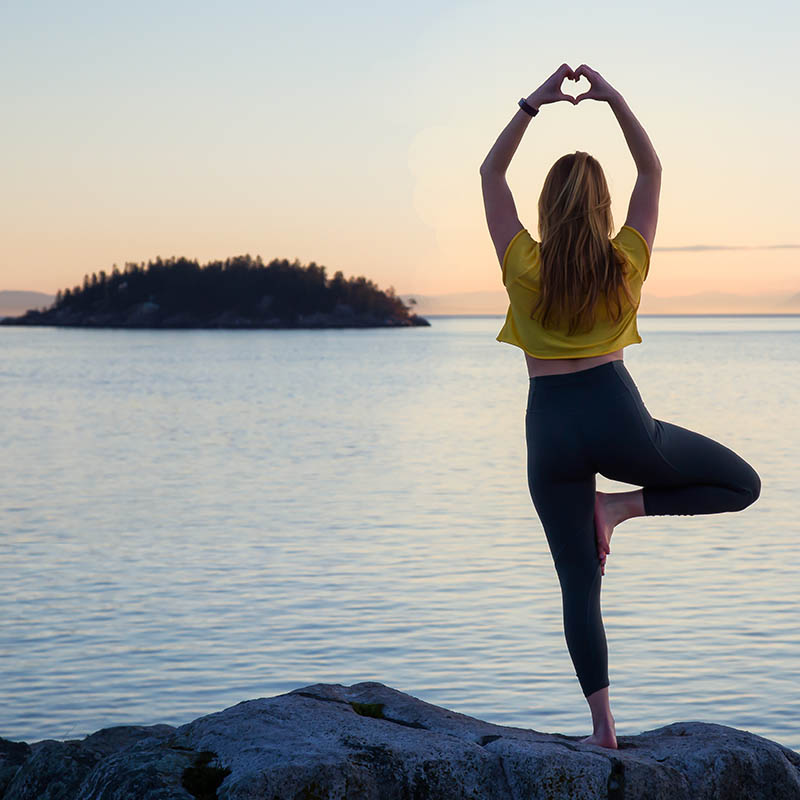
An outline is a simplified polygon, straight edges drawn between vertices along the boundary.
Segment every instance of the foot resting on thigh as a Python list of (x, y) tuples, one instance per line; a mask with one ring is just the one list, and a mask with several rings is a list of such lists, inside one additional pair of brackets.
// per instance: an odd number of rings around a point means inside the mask
[(613, 493), (606, 493), (596, 490), (594, 513), (594, 520), (598, 557), (600, 561), (602, 574), (605, 574), (605, 568), (606, 556), (610, 554), (610, 540), (615, 526), (623, 521), (636, 516), (644, 516), (643, 493), (640, 489), (627, 492)]
[(610, 539), (617, 521), (613, 518), (613, 510), (609, 501), (610, 495), (601, 491), (597, 491), (595, 496), (594, 521), (598, 555), (601, 565), (601, 573), (605, 575), (605, 565), (607, 556), (610, 552)]

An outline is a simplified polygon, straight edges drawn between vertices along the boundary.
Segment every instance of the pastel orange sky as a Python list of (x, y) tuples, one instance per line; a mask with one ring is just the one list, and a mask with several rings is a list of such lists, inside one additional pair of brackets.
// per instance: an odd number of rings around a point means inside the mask
[[(0, 57), (5, 108), (2, 138), (5, 159), (1, 205), (0, 289), (55, 290), (80, 283), (85, 273), (174, 254), (205, 261), (246, 254), (316, 263), (407, 293), (437, 294), (501, 289), (497, 259), (486, 227), (477, 168), (518, 105), (561, 63), (589, 64), (620, 90), (648, 133), (664, 166), (660, 218), (646, 290), (660, 296), (715, 290), (730, 292), (800, 291), (800, 235), (796, 207), (800, 170), (796, 141), (800, 112), (792, 53), (800, 20), (798, 5), (770, 0), (751, 5), (693, 2), (540, 4), (528, 2), (411, 3), (333, 4), (314, 0), (300, 4), (142, 2), (137, 4), (55, 3), (16, 4), (0, 10)], [(536, 238), (536, 203), (545, 174), (558, 156), (581, 148), (601, 160), (611, 189), (616, 227), (623, 225), (636, 170), (613, 114), (605, 103), (547, 104), (530, 124), (507, 175), (521, 220)], [(744, 247), (740, 250), (671, 250), (695, 245)]]

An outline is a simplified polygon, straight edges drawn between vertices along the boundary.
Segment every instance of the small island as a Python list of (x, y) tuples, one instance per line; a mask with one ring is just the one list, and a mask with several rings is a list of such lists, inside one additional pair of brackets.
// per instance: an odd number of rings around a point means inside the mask
[(31, 310), (20, 316), (0, 318), (0, 325), (21, 325), (141, 328), (226, 328), (247, 329), (348, 328), (430, 326), (429, 322), (416, 314), (396, 295), (392, 286), (385, 292), (364, 276), (346, 279), (340, 270), (328, 279), (325, 267), (312, 262), (307, 265), (276, 259), (265, 265), (258, 255), (254, 260), (249, 254), (202, 265), (185, 258), (157, 259), (146, 264), (126, 263), (122, 272), (115, 266), (109, 275), (104, 271), (85, 276), (82, 285), (58, 292), (50, 308)]

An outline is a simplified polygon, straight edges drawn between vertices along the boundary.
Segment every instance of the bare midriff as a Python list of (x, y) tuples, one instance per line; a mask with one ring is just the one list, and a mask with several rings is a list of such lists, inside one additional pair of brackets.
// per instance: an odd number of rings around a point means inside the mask
[(585, 370), (613, 360), (623, 360), (623, 348), (612, 352), (597, 356), (563, 359), (545, 359), (537, 358), (525, 353), (529, 377), (535, 377), (543, 375), (561, 374)]

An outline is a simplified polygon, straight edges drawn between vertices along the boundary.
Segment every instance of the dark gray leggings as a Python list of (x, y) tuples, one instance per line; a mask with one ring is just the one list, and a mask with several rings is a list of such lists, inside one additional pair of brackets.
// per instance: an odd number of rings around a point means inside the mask
[(601, 572), (594, 527), (595, 476), (598, 472), (610, 479), (643, 487), (645, 515), (689, 515), (739, 511), (753, 503), (760, 494), (760, 478), (756, 471), (736, 453), (712, 439), (670, 423), (651, 417), (623, 360), (614, 360), (582, 371), (531, 378), (526, 416), (529, 491), (545, 532), (561, 586), (565, 638), (576, 673), (585, 697), (609, 685), (607, 644), (600, 607)]

